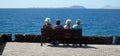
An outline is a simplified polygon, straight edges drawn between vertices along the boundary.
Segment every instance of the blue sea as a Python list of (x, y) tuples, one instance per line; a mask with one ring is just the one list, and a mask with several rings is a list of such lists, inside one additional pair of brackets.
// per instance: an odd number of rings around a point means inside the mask
[(75, 20), (79, 18), (81, 20), (81, 24), (83, 29), (83, 35), (113, 35), (117, 36), (115, 35), (120, 35), (120, 9), (41, 9), (33, 8), (35, 9), (29, 8), (13, 9), (9, 9), (5, 8), (7, 9), (0, 9), (0, 33), (4, 33), (17, 34), (41, 34), (41, 30), (40, 30), (42, 25), (45, 23), (44, 20), (47, 17), (51, 18), (51, 22), (54, 26), (55, 25), (55, 21), (56, 19), (60, 19), (61, 21), (61, 25), (65, 25), (66, 18), (67, 19), (71, 19), (72, 21), (71, 26), (75, 24)]

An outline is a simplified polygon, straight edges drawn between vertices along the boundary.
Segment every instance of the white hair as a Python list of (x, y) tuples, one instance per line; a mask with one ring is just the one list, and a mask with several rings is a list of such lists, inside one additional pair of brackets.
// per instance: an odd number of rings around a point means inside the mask
[(46, 22), (50, 22), (50, 18), (47, 17), (45, 20)]
[(67, 24), (71, 23), (71, 19), (67, 19), (66, 21), (66, 25)]

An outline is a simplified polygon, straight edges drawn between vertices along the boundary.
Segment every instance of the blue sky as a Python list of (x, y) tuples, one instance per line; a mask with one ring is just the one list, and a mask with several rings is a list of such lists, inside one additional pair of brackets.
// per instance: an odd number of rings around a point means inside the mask
[(88, 8), (100, 8), (107, 5), (116, 6), (120, 6), (120, 0), (0, 0), (0, 8), (32, 8), (36, 7), (43, 8), (55, 8), (68, 7), (74, 5), (79, 5), (84, 6)]

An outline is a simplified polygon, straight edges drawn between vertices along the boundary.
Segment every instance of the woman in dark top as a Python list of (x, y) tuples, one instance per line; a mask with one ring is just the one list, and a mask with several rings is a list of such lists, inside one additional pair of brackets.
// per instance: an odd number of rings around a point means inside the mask
[(50, 40), (52, 37), (52, 31), (54, 28), (50, 22), (50, 18), (46, 18), (45, 20), (45, 24), (41, 27), (41, 35), (45, 37), (42, 37), (41, 41), (42, 40), (45, 44), (45, 40)]
[(54, 28), (50, 22), (50, 18), (46, 18), (45, 20), (45, 24), (41, 27), (44, 29), (54, 29)]

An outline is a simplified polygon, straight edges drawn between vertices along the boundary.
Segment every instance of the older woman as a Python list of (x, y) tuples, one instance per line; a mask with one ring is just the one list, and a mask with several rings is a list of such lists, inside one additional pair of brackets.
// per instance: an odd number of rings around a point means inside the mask
[(46, 18), (45, 21), (45, 23), (42, 27), (42, 28), (47, 29), (54, 29), (54, 28), (50, 22), (50, 18)]
[(73, 25), (73, 29), (82, 29), (81, 25), (80, 24), (80, 19), (78, 19), (77, 18), (76, 23), (77, 24)]
[[(77, 24), (73, 25), (73, 29), (82, 29), (81, 25), (80, 24), (80, 19), (78, 19), (77, 18), (76, 23)], [(77, 44), (73, 44), (73, 46), (76, 45), (77, 47)], [(82, 46), (80, 43), (79, 46)], [(82, 41), (79, 42), (82, 43)]]
[(71, 25), (71, 20), (69, 19), (66, 20), (66, 25), (64, 25), (64, 29), (71, 29), (70, 23)]

